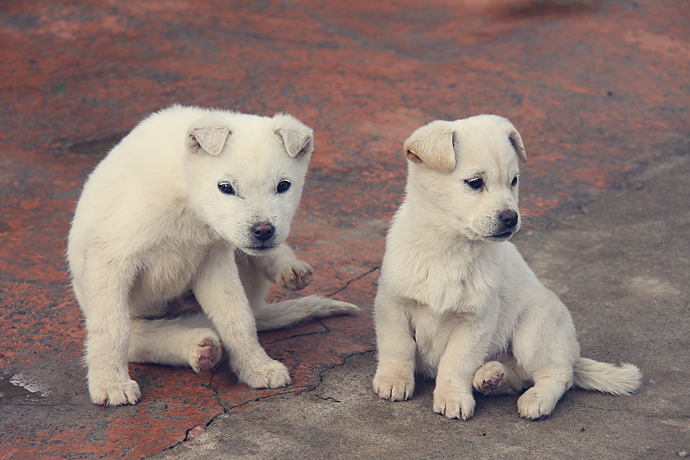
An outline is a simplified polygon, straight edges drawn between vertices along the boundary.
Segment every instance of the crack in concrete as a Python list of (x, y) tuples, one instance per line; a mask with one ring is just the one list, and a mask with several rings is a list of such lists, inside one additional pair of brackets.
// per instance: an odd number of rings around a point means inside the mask
[[(375, 352), (373, 351), (357, 352), (355, 351), (344, 357), (342, 363), (329, 365), (317, 372), (318, 381), (313, 388), (306, 387), (290, 390), (288, 386), (286, 391), (282, 393), (259, 397), (246, 401), (231, 408), (225, 407), (221, 400), (217, 389), (213, 388), (212, 383), (215, 376), (215, 369), (212, 373), (208, 388), (214, 391), (219, 405), (224, 411), (211, 417), (209, 421), (204, 424), (204, 429), (208, 428), (221, 416), (226, 416), (233, 410), (239, 409), (249, 404), (256, 403), (265, 400), (271, 399), (277, 396), (298, 395), (309, 392), (315, 392), (322, 385), (324, 373), (335, 368), (344, 366), (351, 357), (359, 355), (366, 355)], [(198, 425), (186, 430), (184, 438), (173, 445), (165, 448), (161, 452), (169, 451), (179, 446), (191, 441), (190, 434)], [(315, 393), (316, 397), (325, 401), (343, 402), (332, 397), (324, 397)]]
[[(228, 415), (231, 410), (235, 410), (250, 404), (273, 398), (277, 396), (286, 395), (297, 395), (308, 392), (315, 392), (323, 382), (323, 373), (329, 370), (345, 365), (348, 359), (357, 355), (365, 355), (373, 351), (358, 352), (354, 351), (344, 357), (342, 363), (329, 365), (317, 372), (318, 381), (312, 389), (308, 386), (291, 390), (287, 386), (287, 390), (283, 393), (279, 393), (268, 396), (258, 397), (237, 405), (230, 408), (226, 407), (220, 398), (218, 389), (214, 388), (213, 384), (213, 380), (216, 374), (216, 369), (212, 371), (209, 383), (206, 387), (213, 391), (216, 400), (222, 411), (209, 419), (204, 425), (204, 429), (208, 428), (220, 417), (224, 415)], [(276, 343), (298, 337), (305, 337), (311, 335), (329, 333), (330, 329), (318, 318), (313, 319), (321, 324), (325, 331), (319, 331), (297, 334), (266, 343)], [(376, 266), (361, 275), (347, 281), (344, 286), (327, 295), (329, 297), (339, 293), (346, 289), (353, 283), (380, 269), (380, 266)], [(191, 441), (190, 434), (198, 425), (185, 430), (185, 434), (183, 439), (172, 445), (165, 448), (161, 452), (169, 451), (179, 446)], [(326, 397), (316, 394), (317, 398), (327, 401), (342, 402), (332, 397)]]
[[(214, 369), (211, 374), (208, 385), (203, 386), (209, 389), (214, 393), (216, 400), (222, 411), (212, 417), (203, 425), (205, 429), (209, 427), (219, 417), (228, 414), (228, 408), (226, 408), (219, 396), (219, 393), (217, 389), (213, 387), (213, 380), (217, 371)], [(199, 425), (195, 425), (195, 426), (185, 430), (184, 438), (174, 444), (164, 448), (161, 452), (169, 451), (191, 440), (190, 433)]]
[(333, 292), (329, 294), (327, 294), (327, 297), (330, 297), (343, 291), (348, 288), (351, 284), (362, 279), (372, 273), (381, 268), (381, 267), (382, 266), (378, 265), (373, 268), (369, 270), (361, 275), (347, 281), (345, 285)]

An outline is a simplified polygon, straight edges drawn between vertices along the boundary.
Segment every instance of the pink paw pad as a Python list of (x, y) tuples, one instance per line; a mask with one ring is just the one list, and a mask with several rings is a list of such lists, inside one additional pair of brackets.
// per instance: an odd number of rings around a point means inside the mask
[(490, 379), (487, 381), (483, 381), (482, 384), (482, 389), (486, 391), (493, 391), (497, 389), (500, 385), (504, 377), (504, 373), (499, 373), (494, 377)]
[(209, 339), (204, 339), (199, 345), (202, 349), (198, 361), (199, 369), (202, 371), (208, 371), (214, 366), (217, 361), (218, 353), (215, 348), (213, 342)]

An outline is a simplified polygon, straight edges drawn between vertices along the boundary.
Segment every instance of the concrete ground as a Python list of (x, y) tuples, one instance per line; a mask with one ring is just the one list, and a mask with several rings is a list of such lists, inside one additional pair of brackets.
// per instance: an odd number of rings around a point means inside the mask
[[(70, 458), (541, 458), (679, 458), (690, 456), (690, 183), (690, 3), (664, 0), (547, 0), (279, 2), (40, 0), (0, 4), (0, 460)], [(130, 373), (142, 388), (142, 400), (132, 407), (102, 408), (90, 403), (81, 362), (85, 322), (71, 292), (64, 262), (65, 241), (76, 200), (90, 170), (144, 115), (174, 103), (222, 107), (266, 115), (287, 111), (315, 129), (316, 147), (304, 196), (289, 241), (318, 272), (305, 293), (319, 293), (361, 305), (359, 315), (312, 321), (259, 335), (268, 353), (288, 365), (294, 384), (280, 390), (254, 390), (239, 384), (224, 363), (213, 374), (157, 365), (130, 365)], [(395, 403), (380, 400), (369, 387), (376, 364), (372, 309), (387, 224), (401, 198), (406, 170), (401, 142), (417, 127), (436, 118), (455, 119), (482, 113), (496, 113), (510, 118), (524, 137), (529, 160), (520, 177), (525, 226), (514, 240), (542, 281), (562, 298), (573, 314), (584, 356), (611, 362), (633, 362), (643, 370), (646, 381), (640, 393), (622, 398), (577, 390), (567, 392), (551, 417), (538, 423), (521, 420), (516, 413), (516, 397), (479, 397), (474, 418), (469, 421), (448, 420), (431, 411), (432, 382), (421, 381), (411, 401)], [(272, 299), (286, 296), (273, 290)]]

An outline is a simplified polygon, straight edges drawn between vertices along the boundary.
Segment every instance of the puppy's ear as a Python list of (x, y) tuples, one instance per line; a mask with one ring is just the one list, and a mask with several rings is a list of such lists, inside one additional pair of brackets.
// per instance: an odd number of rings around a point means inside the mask
[(275, 132), (282, 142), (287, 152), (290, 157), (296, 158), (302, 155), (307, 155), (312, 153), (314, 149), (314, 141), (312, 129), (300, 122), (290, 115), (284, 114), (279, 114), (273, 117), (276, 122), (276, 127)]
[(509, 140), (516, 152), (519, 159), (522, 163), (526, 163), (526, 152), (521, 136), (515, 128), (512, 128), (508, 133)]
[(437, 120), (417, 129), (404, 143), (404, 148), (407, 158), (412, 162), (418, 164), (424, 163), (431, 168), (445, 173), (449, 172), (455, 167), (456, 161), (453, 140), (454, 130), (450, 127), (450, 123), (446, 121)]
[(200, 154), (205, 154), (218, 155), (223, 149), (230, 132), (230, 128), (220, 124), (203, 124), (200, 126), (191, 126), (188, 132), (187, 145), (191, 153)]
[(514, 149), (519, 159), (522, 163), (526, 163), (526, 151), (521, 136), (512, 123), (506, 118), (495, 115), (486, 115), (486, 117), (493, 119), (500, 129), (505, 131), (506, 134), (510, 143)]

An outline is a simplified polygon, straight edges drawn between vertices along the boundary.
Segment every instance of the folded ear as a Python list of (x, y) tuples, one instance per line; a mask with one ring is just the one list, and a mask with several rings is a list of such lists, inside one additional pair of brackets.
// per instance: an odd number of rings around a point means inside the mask
[(404, 149), (408, 160), (418, 164), (424, 163), (431, 168), (443, 172), (449, 172), (455, 167), (456, 161), (453, 140), (454, 131), (451, 127), (449, 122), (445, 121), (437, 120), (417, 129), (404, 143)]
[(517, 130), (513, 127), (508, 133), (509, 139), (516, 152), (519, 159), (522, 163), (526, 163), (526, 151), (521, 137)]
[(526, 163), (526, 151), (521, 136), (514, 126), (511, 121), (506, 118), (496, 115), (483, 115), (483, 117), (493, 120), (499, 128), (505, 132), (510, 143), (514, 149), (519, 159), (522, 163)]
[(204, 122), (190, 126), (188, 133), (187, 145), (191, 152), (197, 154), (205, 154), (218, 155), (223, 149), (230, 132), (230, 128), (221, 124), (215, 123), (208, 124)]
[(291, 157), (295, 158), (301, 155), (313, 153), (314, 147), (314, 141), (312, 129), (298, 121), (293, 117), (286, 114), (279, 114), (273, 117), (276, 122), (276, 127), (275, 132), (282, 142), (287, 152)]

